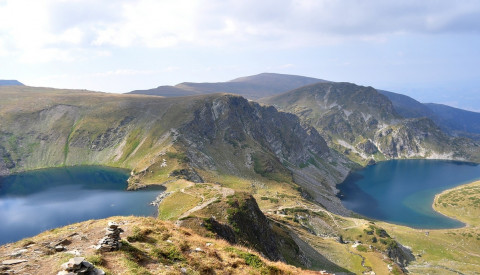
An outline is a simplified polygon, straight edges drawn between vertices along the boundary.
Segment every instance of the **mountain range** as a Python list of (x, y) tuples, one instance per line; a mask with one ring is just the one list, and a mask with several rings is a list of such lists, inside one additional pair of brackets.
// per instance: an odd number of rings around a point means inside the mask
[[(275, 106), (283, 111), (296, 114), (304, 124), (310, 125), (317, 129), (327, 140), (330, 146), (360, 164), (371, 163), (388, 159), (407, 158), (424, 158), (470, 160), (478, 161), (480, 154), (478, 145), (475, 141), (465, 138), (455, 138), (450, 136), (436, 125), (434, 121), (428, 117), (417, 115), (410, 117), (400, 115), (407, 112), (402, 109), (398, 112), (395, 103), (372, 87), (364, 87), (349, 83), (328, 82), (315, 84), (299, 88), (282, 94), (258, 100), (261, 102)], [(412, 109), (408, 109), (412, 114), (419, 109)]]
[(386, 91), (379, 90), (380, 93), (388, 97), (392, 102), (397, 113), (406, 118), (415, 118), (426, 117), (432, 119), (438, 126), (451, 135), (456, 136), (464, 136), (479, 140), (480, 136), (480, 113), (464, 110), (441, 104), (429, 103), (421, 103), (407, 96)]
[(256, 99), (288, 91), (298, 87), (320, 82), (327, 82), (324, 80), (308, 77), (270, 73), (263, 73), (256, 75), (237, 78), (226, 82), (208, 83), (201, 83), (185, 82), (172, 86), (160, 86), (156, 88), (147, 90), (138, 90), (130, 92), (132, 94), (141, 94), (162, 96), (169, 97), (216, 93), (231, 93), (240, 95), (249, 99)]
[[(475, 140), (479, 141), (480, 114), (437, 104), (425, 104), (405, 95), (347, 83), (340, 83), (307, 77), (279, 74), (263, 73), (256, 75), (239, 78), (227, 82), (211, 83), (195, 83), (187, 82), (172, 86), (162, 86), (156, 89), (130, 92), (136, 94), (172, 96), (209, 93), (223, 91), (240, 95), (267, 104), (273, 105), (281, 110), (298, 115), (304, 123), (314, 127), (327, 138), (328, 144), (356, 162), (364, 164), (386, 159), (419, 157), (424, 158), (437, 158), (475, 160), (477, 153)], [(330, 106), (315, 104), (312, 93), (323, 91), (321, 96), (325, 96), (328, 89), (337, 89), (334, 93), (328, 92)], [(428, 137), (423, 137), (422, 130), (433, 134)], [(383, 128), (383, 133), (376, 131), (387, 124), (393, 127)], [(170, 88), (181, 89), (181, 91), (167, 92)], [(369, 123), (378, 124), (364, 127), (370, 117)], [(453, 139), (451, 137), (465, 137), (470, 139)], [(453, 151), (444, 150), (456, 147)], [(318, 89), (311, 89), (312, 84)], [(361, 106), (368, 108), (361, 111)], [(357, 99), (362, 103), (358, 106)]]
[[(303, 268), (346, 274), (375, 271), (387, 273), (389, 269), (398, 274), (407, 272), (405, 267), (416, 258), (401, 242), (416, 235), (424, 236), (425, 232), (417, 231), (404, 235), (405, 230), (387, 224), (363, 219), (345, 208), (337, 196), (336, 185), (342, 182), (352, 170), (383, 160), (406, 158), (447, 159), (480, 162), (480, 144), (469, 136), (475, 137), (476, 113), (430, 104), (423, 104), (405, 96), (345, 82), (334, 82), (305, 77), (276, 74), (262, 74), (220, 83), (188, 83), (125, 94), (111, 94), (81, 90), (64, 90), (23, 86), (0, 86), (0, 176), (41, 168), (78, 165), (104, 165), (130, 169), (129, 189), (138, 189), (153, 184), (165, 185), (164, 197), (159, 203), (159, 217), (191, 229), (202, 236), (218, 238), (253, 249), (270, 260), (281, 261)], [(449, 125), (456, 115), (465, 115), (465, 126)], [(438, 231), (437, 241), (450, 240), (452, 234)], [(157, 238), (162, 237), (145, 229), (144, 242), (151, 233)], [(467, 228), (459, 230), (458, 235), (474, 232)], [(387, 226), (392, 234), (400, 234), (401, 238), (391, 237), (386, 231)], [(148, 243), (139, 248), (148, 253)], [(351, 249), (353, 243), (362, 248)], [(442, 260), (434, 259), (435, 264), (441, 264)], [(372, 249), (370, 254), (362, 250)]]

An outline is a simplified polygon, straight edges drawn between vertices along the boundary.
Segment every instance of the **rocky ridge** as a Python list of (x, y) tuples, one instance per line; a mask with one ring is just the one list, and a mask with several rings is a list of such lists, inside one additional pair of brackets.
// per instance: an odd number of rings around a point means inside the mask
[(276, 106), (281, 110), (293, 113), (299, 116), (303, 124), (314, 126), (326, 139), (328, 144), (352, 160), (362, 164), (372, 163), (388, 159), (409, 158), (428, 158), (479, 161), (480, 152), (479, 145), (471, 140), (459, 138), (452, 138), (445, 133), (431, 120), (427, 118), (417, 118), (405, 119), (397, 113), (391, 101), (372, 87), (364, 87), (349, 83), (335, 83), (331, 82), (316, 84), (300, 88), (283, 94), (259, 100), (262, 102)]

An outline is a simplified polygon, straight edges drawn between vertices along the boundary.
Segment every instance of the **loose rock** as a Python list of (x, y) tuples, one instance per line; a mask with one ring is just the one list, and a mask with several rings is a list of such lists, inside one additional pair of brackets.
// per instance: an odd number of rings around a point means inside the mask
[(2, 261), (2, 264), (5, 265), (11, 265), (18, 264), (23, 262), (27, 262), (27, 260), (21, 259), (14, 259), (12, 260), (8, 260)]
[(72, 258), (67, 262), (61, 265), (61, 266), (63, 270), (57, 273), (57, 275), (65, 275), (69, 274), (76, 275), (104, 275), (105, 273), (103, 270), (96, 268), (82, 257), (76, 257)]

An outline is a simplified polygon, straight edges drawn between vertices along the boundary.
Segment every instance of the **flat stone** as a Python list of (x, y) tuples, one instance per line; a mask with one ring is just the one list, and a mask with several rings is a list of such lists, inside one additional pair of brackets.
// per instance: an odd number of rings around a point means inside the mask
[(29, 251), (26, 249), (19, 249), (21, 250), (14, 251), (14, 252), (10, 254), (10, 256), (17, 257), (23, 254), (23, 253)]
[(27, 262), (27, 260), (21, 259), (14, 259), (12, 260), (8, 260), (2, 261), (2, 264), (5, 265), (11, 265), (18, 264), (23, 262)]
[(67, 245), (71, 243), (72, 242), (66, 239), (62, 239), (58, 241), (57, 241), (54, 246), (65, 245)]
[(94, 267), (91, 263), (87, 261), (83, 261), (82, 264), (84, 266), (87, 268), (93, 268)]
[(119, 226), (118, 223), (114, 222), (108, 222), (108, 227), (111, 228), (115, 229), (116, 228)]
[(86, 259), (83, 257), (75, 257), (69, 260), (72, 262), (73, 262), (74, 265), (78, 266)]

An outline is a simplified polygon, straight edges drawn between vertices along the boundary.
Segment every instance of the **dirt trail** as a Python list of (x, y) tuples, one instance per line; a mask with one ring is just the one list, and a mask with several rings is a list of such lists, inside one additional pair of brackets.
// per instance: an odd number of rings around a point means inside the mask
[[(214, 197), (206, 201), (205, 202), (205, 198), (202, 194), (187, 192), (183, 189), (182, 188), (181, 192), (194, 196), (196, 196), (201, 198), (203, 203), (194, 207), (187, 211), (182, 214), (177, 220), (175, 224), (178, 225), (180, 224), (180, 220), (186, 217), (187, 217), (193, 213), (202, 209), (206, 207), (218, 199), (218, 196), (214, 196)], [(232, 189), (223, 187), (215, 186), (214, 187), (218, 192), (224, 198), (235, 193), (236, 192)]]

